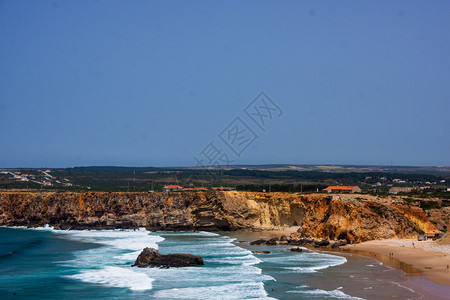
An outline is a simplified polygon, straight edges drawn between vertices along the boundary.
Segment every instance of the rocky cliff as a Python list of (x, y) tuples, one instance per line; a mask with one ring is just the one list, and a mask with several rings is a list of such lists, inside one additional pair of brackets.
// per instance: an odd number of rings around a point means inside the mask
[(47, 224), (63, 229), (128, 228), (145, 227), (151, 230), (225, 230), (277, 228), (289, 226), (299, 226), (301, 234), (306, 237), (329, 239), (344, 239), (350, 242), (358, 242), (372, 239), (413, 236), (422, 231), (428, 232), (437, 229), (427, 220), (427, 216), (422, 209), (408, 206), (406, 202), (394, 203), (386, 203), (373, 197), (356, 197), (317, 195), (302, 195), (283, 193), (217, 192), (204, 192), (142, 193), (103, 193), (99, 192), (81, 193), (34, 193), (4, 192), (0, 193), (0, 225), (13, 226), (40, 226)]

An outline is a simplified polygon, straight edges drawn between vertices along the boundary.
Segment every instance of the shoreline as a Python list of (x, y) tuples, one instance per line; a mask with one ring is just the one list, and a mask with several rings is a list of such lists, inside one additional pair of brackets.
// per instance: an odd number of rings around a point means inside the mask
[[(450, 287), (450, 271), (447, 267), (448, 265), (450, 269), (450, 252), (447, 252), (448, 245), (439, 247), (433, 242), (421, 242), (411, 239), (389, 239), (385, 240), (379, 240), (363, 242), (364, 243), (341, 246), (337, 252), (352, 253), (374, 258), (383, 263), (395, 268), (404, 271), (406, 276), (419, 273), (423, 273), (426, 278), (440, 285), (445, 285)], [(439, 252), (437, 249), (443, 249)]]
[[(450, 292), (450, 245), (439, 245), (432, 241), (421, 242), (411, 239), (388, 239), (369, 241), (357, 244), (351, 244), (334, 249), (314, 248), (307, 247), (309, 250), (345, 256), (354, 255), (372, 258), (385, 265), (403, 272), (402, 278), (405, 280), (399, 283), (400, 285), (417, 293), (422, 295), (423, 299), (431, 299), (436, 300), (447, 299)], [(279, 230), (274, 230), (250, 231), (250, 236), (263, 236), (267, 238), (278, 237), (282, 235), (289, 236), (291, 233), (296, 232), (296, 228), (292, 227)]]
[[(336, 253), (350, 253), (373, 258), (396, 269), (400, 269), (408, 275), (422, 273), (430, 280), (437, 284), (450, 286), (450, 244), (444, 245), (439, 245), (433, 241), (418, 241), (415, 239), (386, 239), (382, 240), (376, 240), (368, 241), (356, 244), (350, 244), (334, 249), (312, 248), (312, 250), (324, 251), (328, 251)], [(284, 235), (288, 236), (296, 231), (298, 227), (290, 227), (285, 229), (273, 230), (252, 231), (268, 238), (277, 237)]]
[[(369, 241), (358, 244), (354, 244), (341, 247), (335, 251), (330, 251), (337, 254), (342, 253), (353, 254), (373, 258), (382, 263), (396, 269), (402, 270), (404, 274), (402, 277), (406, 280), (400, 284), (411, 289), (420, 294), (426, 299), (441, 300), (447, 299), (450, 292), (450, 271), (447, 267), (450, 263), (450, 253), (431, 249), (437, 246), (435, 242), (420, 242), (416, 240), (408, 239), (388, 239), (384, 240)], [(449, 245), (440, 248), (448, 251)]]

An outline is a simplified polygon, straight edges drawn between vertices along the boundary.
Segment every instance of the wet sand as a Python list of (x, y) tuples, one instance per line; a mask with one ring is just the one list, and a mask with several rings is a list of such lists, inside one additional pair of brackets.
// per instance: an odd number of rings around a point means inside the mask
[(372, 257), (395, 268), (401, 269), (407, 273), (412, 273), (423, 272), (427, 278), (438, 284), (450, 286), (450, 254), (448, 245), (439, 246), (434, 242), (420, 242), (416, 240), (404, 240), (391, 239), (387, 240), (382, 240), (370, 241), (358, 244), (341, 247), (342, 251), (349, 251), (354, 253)]

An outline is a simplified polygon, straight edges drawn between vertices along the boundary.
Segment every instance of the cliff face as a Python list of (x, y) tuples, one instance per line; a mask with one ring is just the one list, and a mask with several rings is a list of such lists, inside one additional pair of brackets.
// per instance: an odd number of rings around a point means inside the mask
[(419, 208), (378, 202), (373, 200), (335, 197), (324, 195), (303, 196), (294, 194), (280, 193), (212, 192), (189, 193), (102, 193), (98, 192), (82, 193), (20, 193), (6, 192), (0, 193), (0, 225), (13, 226), (19, 225), (28, 226), (40, 226), (47, 224), (63, 229), (126, 228), (146, 227), (151, 230), (231, 230), (255, 228), (269, 228), (289, 226), (300, 226), (303, 236), (328, 239), (345, 239), (351, 242), (358, 242), (372, 239), (411, 236), (422, 230), (427, 232), (435, 229), (434, 225), (428, 222), (426, 214)]

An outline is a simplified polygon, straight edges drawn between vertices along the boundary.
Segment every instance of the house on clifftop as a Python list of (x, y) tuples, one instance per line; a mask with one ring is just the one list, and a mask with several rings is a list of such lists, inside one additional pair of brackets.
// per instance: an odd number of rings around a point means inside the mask
[(400, 193), (406, 193), (410, 192), (415, 188), (411, 187), (393, 187), (389, 189), (389, 193), (397, 194)]
[(184, 188), (183, 187), (178, 185), (165, 185), (162, 189), (163, 192), (180, 191)]
[(354, 193), (361, 192), (361, 189), (357, 186), (330, 186), (322, 190), (325, 191), (329, 193)]

